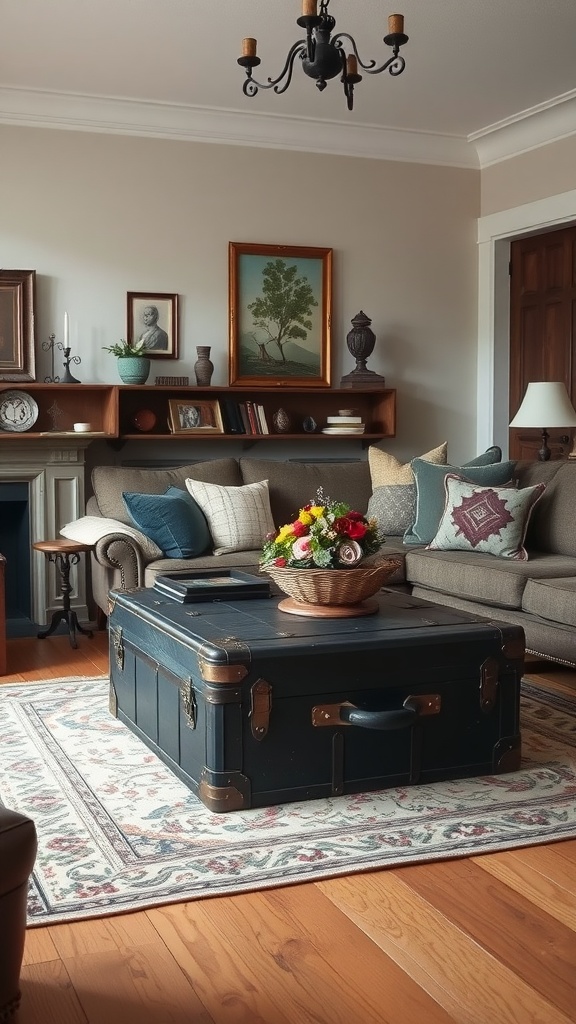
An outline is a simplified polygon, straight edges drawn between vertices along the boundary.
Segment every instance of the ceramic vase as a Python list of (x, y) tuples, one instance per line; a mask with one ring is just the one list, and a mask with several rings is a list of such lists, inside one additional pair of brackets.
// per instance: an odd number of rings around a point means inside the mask
[(214, 369), (213, 364), (209, 358), (211, 349), (211, 346), (197, 346), (196, 350), (198, 358), (194, 366), (196, 381), (197, 386), (206, 386), (210, 385), (211, 380)]
[(283, 408), (279, 408), (273, 415), (272, 417), (274, 429), (277, 433), (285, 433), (289, 432), (291, 425), (291, 420), (287, 412)]
[(149, 375), (151, 362), (149, 358), (140, 356), (127, 356), (125, 357), (118, 357), (117, 362), (118, 372), (122, 381), (127, 384), (145, 384)]

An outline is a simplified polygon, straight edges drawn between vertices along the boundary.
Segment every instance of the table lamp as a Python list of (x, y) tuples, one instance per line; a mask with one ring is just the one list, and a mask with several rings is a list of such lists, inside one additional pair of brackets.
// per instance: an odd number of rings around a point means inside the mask
[(564, 382), (531, 382), (527, 386), (523, 400), (516, 414), (510, 423), (510, 427), (537, 428), (541, 430), (542, 446), (538, 453), (539, 461), (546, 461), (550, 458), (551, 452), (547, 443), (549, 435), (546, 427), (576, 427), (576, 412), (572, 405), (565, 386)]

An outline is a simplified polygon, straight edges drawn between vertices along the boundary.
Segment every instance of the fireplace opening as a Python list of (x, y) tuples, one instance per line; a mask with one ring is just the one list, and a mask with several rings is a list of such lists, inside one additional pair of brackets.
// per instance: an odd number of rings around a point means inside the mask
[(38, 629), (31, 619), (31, 562), (29, 504), (29, 487), (27, 482), (0, 482), (0, 550), (6, 559), (6, 629), (8, 637), (33, 635)]

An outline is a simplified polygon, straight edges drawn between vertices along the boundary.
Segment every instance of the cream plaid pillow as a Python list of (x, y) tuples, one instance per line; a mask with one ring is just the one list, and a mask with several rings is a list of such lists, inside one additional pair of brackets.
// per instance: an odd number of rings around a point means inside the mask
[[(410, 462), (403, 465), (395, 457), (375, 446), (370, 446), (368, 450), (368, 459), (373, 491), (377, 487), (387, 485), (397, 485), (414, 484), (414, 476)], [(423, 460), (436, 464), (445, 465), (447, 461), (447, 442), (421, 456)]]
[(214, 544), (214, 555), (220, 555), (240, 551), (261, 549), (267, 534), (275, 530), (270, 505), (268, 484), (266, 480), (242, 486), (225, 486), (198, 481), (189, 478), (185, 480), (187, 489), (202, 510), (207, 521)]

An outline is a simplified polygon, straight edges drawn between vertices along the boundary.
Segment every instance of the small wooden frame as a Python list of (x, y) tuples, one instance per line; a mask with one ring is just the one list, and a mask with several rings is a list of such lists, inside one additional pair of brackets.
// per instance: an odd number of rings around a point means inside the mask
[(218, 400), (195, 400), (169, 399), (169, 423), (171, 431), (175, 434), (223, 434), (224, 430), (220, 407)]
[(36, 272), (32, 270), (4, 270), (0, 271), (0, 380), (20, 382), (35, 381), (35, 286)]

